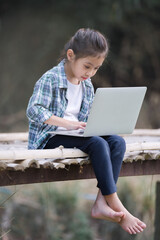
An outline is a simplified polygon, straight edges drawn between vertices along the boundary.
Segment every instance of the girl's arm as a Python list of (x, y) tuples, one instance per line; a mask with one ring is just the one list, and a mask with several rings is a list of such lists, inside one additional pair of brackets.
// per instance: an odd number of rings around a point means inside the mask
[(28, 118), (31, 122), (35, 122), (40, 125), (44, 123), (45, 121), (51, 117), (53, 113), (50, 111), (49, 110), (49, 106), (51, 102), (52, 96), (52, 86), (51, 82), (49, 78), (45, 73), (36, 83), (34, 89), (33, 93), (29, 101), (29, 102), (26, 113)]
[(46, 73), (41, 78), (35, 85), (33, 94), (31, 98), (30, 99), (27, 110), (27, 116), (31, 122), (36, 122), (40, 125), (44, 123), (46, 124), (63, 127), (69, 130), (75, 130), (80, 128), (83, 129), (86, 127), (86, 123), (84, 122), (73, 121), (67, 120), (63, 118), (55, 116), (50, 110), (49, 112), (49, 106), (52, 100), (52, 94), (53, 88), (52, 90), (53, 85), (49, 76), (48, 78)]
[(69, 130), (80, 129), (78, 128), (84, 129), (86, 125), (87, 124), (83, 122), (71, 121), (67, 120), (60, 117), (55, 116), (50, 110), (49, 112), (49, 106), (52, 100), (52, 85), (50, 79), (51, 78), (46, 78), (46, 75), (43, 75), (40, 80), (36, 83), (32, 97), (30, 99), (27, 110), (27, 115), (31, 122), (36, 122), (40, 125), (44, 123), (46, 124), (63, 127)]
[(68, 130), (75, 130), (80, 128), (81, 129), (85, 129), (86, 125), (86, 123), (85, 122), (73, 121), (67, 120), (63, 118), (55, 116), (56, 115), (52, 115), (49, 119), (44, 122), (46, 124), (57, 126), (66, 128)]

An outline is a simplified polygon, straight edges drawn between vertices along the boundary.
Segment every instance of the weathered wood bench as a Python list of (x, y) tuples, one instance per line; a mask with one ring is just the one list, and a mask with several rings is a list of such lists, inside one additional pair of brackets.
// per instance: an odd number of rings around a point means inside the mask
[[(87, 155), (78, 149), (66, 149), (61, 146), (59, 148), (51, 150), (27, 150), (27, 143), (28, 133), (20, 133), (16, 134), (0, 134), (0, 186), (4, 186), (36, 183), (60, 181), (86, 179), (91, 179), (95, 177), (90, 161)], [(160, 129), (155, 130), (135, 130), (132, 135), (124, 136), (127, 144), (127, 150), (123, 162), (120, 176), (129, 176), (152, 175), (160, 174)], [(156, 191), (155, 224), (155, 240), (158, 240), (160, 235), (160, 230), (159, 226), (160, 218), (159, 204), (160, 198), (160, 182), (158, 182)]]
[[(69, 180), (90, 179), (95, 178), (91, 163), (87, 155), (78, 149), (66, 149), (61, 146), (59, 148), (51, 150), (27, 150), (27, 143), (28, 133), (12, 133), (10, 134), (0, 134), (0, 186), (16, 185), (23, 184), (40, 183), (44, 182), (63, 181)], [(135, 130), (132, 135), (124, 136), (127, 144), (127, 150), (124, 159), (121, 171), (120, 176), (129, 176), (152, 175), (160, 174), (160, 129), (155, 130)]]

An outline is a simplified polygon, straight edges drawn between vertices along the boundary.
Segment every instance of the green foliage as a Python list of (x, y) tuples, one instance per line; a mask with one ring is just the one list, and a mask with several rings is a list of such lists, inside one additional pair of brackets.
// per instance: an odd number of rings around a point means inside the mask
[[(37, 189), (29, 196), (25, 197), (25, 194), (19, 202), (14, 201), (14, 199), (10, 199), (10, 203), (6, 202), (7, 209), (9, 206), (9, 217), (14, 219), (10, 226), (10, 233), (7, 234), (14, 240), (24, 239), (25, 240), (31, 239), (38, 240), (64, 240), (62, 239), (71, 240), (92, 240), (92, 232), (90, 228), (90, 224), (87, 215), (83, 209), (78, 208), (78, 196), (74, 188), (62, 188), (61, 191), (57, 189), (51, 188), (50, 189), (50, 185), (44, 184), (41, 189)], [(8, 216), (7, 215), (7, 210), (4, 209), (3, 215), (1, 219), (2, 220), (4, 215)]]
[(93, 235), (92, 231), (94, 230), (91, 228), (90, 229), (89, 219), (86, 213), (80, 211), (75, 214), (75, 218), (73, 222), (72, 220), (71, 229), (72, 233), (73, 231), (73, 235), (72, 240), (81, 240), (85, 239), (88, 240), (92, 240)]

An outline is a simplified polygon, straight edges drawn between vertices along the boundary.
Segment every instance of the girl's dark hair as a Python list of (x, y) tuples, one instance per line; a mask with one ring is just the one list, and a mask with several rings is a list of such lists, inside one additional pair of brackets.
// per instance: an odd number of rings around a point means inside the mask
[(65, 58), (66, 60), (67, 58), (66, 54), (68, 49), (72, 49), (76, 57), (76, 59), (85, 57), (90, 56), (98, 56), (103, 55), (105, 58), (108, 52), (108, 43), (105, 37), (98, 31), (87, 28), (88, 29), (82, 28), (75, 33), (75, 35), (65, 44), (61, 57), (61, 59)]

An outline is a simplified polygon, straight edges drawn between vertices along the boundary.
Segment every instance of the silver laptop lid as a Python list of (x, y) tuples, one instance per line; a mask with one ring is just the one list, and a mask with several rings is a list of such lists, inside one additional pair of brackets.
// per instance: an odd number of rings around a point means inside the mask
[(95, 94), (95, 98), (93, 103), (84, 134), (84, 136), (91, 136), (96, 135), (100, 136), (112, 134), (128, 134), (132, 133), (135, 127), (138, 117), (147, 88), (145, 87), (114, 87), (112, 88), (98, 88)]

